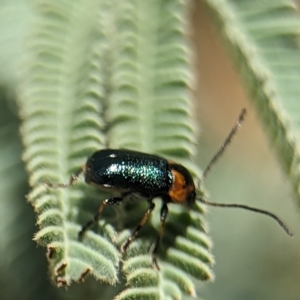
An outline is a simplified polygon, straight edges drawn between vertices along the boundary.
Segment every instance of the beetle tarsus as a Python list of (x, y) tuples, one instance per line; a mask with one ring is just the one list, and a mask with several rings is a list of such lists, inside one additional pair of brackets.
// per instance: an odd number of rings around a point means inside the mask
[(85, 165), (83, 165), (81, 169), (79, 169), (76, 173), (71, 175), (69, 181), (69, 183), (57, 183), (45, 182), (45, 184), (49, 187), (53, 189), (63, 188), (67, 188), (71, 186), (75, 185), (76, 181), (77, 182), (80, 175), (85, 172)]

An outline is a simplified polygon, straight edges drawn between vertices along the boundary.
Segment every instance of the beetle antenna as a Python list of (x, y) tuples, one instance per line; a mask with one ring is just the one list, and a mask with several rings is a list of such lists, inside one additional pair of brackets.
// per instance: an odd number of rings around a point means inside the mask
[[(266, 215), (270, 217), (276, 221), (284, 230), (289, 236), (293, 236), (293, 234), (288, 227), (279, 217), (272, 213), (268, 211), (256, 208), (241, 204), (230, 204), (211, 202), (204, 199), (200, 197), (199, 201), (206, 205), (218, 207), (239, 208), (247, 210)], [(243, 108), (240, 113), (235, 125), (232, 128), (229, 134), (226, 138), (222, 145), (217, 152), (212, 158), (205, 169), (202, 176), (201, 180), (207, 177), (207, 173), (208, 174), (212, 167), (221, 156), (224, 152), (237, 132), (245, 118), (246, 110), (247, 109)], [(199, 182), (200, 185), (200, 179)]]
[(289, 236), (293, 236), (293, 234), (288, 227), (279, 217), (272, 213), (271, 212), (259, 209), (245, 205), (239, 204), (228, 204), (220, 203), (210, 202), (202, 198), (200, 198), (199, 201), (204, 204), (206, 205), (218, 207), (238, 208), (239, 208), (252, 211), (254, 212), (263, 214), (268, 216), (274, 219), (284, 230)]
[(246, 110), (247, 109), (243, 108), (237, 120), (235, 125), (232, 128), (229, 134), (225, 140), (222, 145), (216, 153), (212, 158), (205, 169), (202, 175), (202, 180), (207, 177), (207, 175), (211, 169), (212, 167), (216, 162), (222, 155), (227, 147), (230, 143), (232, 139), (237, 132), (245, 118)]

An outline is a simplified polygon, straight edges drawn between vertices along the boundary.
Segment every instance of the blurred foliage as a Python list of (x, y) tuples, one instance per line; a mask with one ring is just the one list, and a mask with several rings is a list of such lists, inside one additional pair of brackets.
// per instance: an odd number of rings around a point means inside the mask
[[(202, 219), (202, 207), (192, 213), (175, 208), (170, 215), (166, 233), (166, 244), (173, 245), (161, 257), (162, 261), (177, 262), (186, 258), (185, 264), (178, 263), (178, 267), (163, 262), (163, 272), (158, 276), (148, 265), (147, 247), (136, 255), (139, 248), (135, 242), (125, 261), (123, 272), (128, 277), (117, 277), (118, 258), (116, 248), (106, 254), (116, 264), (110, 266), (111, 282), (122, 281), (115, 286), (101, 285), (89, 276), (85, 284), (73, 285), (66, 291), (52, 286), (49, 281), (44, 248), (37, 248), (32, 238), (36, 231), (34, 215), (24, 196), (29, 193), (28, 184), (37, 187), (42, 178), (64, 181), (84, 160), (91, 151), (107, 146), (132, 148), (164, 155), (180, 161), (198, 175), (198, 170), (188, 158), (194, 154), (195, 132), (190, 116), (190, 96), (187, 92), (192, 78), (189, 68), (189, 50), (184, 39), (187, 22), (185, 1), (154, 1), (141, 5), (141, 1), (126, 1), (119, 3), (112, 1), (50, 1), (0, 0), (0, 104), (0, 177), (1, 200), (0, 273), (1, 299), (45, 299), (111, 299), (117, 295), (119, 299), (128, 299), (142, 293), (155, 299), (182, 299), (194, 294), (195, 284), (188, 272), (198, 278), (209, 279), (212, 275), (209, 265), (213, 262), (209, 249), (212, 243), (204, 233), (205, 223)], [(299, 130), (298, 126), (299, 64), (299, 17), (292, 1), (234, 1), (206, 0), (213, 21), (224, 40), (251, 96), (252, 101), (285, 170), (290, 177), (295, 190), (299, 196)], [(68, 236), (63, 245), (54, 244), (53, 236), (41, 231), (35, 238), (43, 245), (47, 245), (50, 238), (51, 246), (72, 248), (78, 259), (81, 248), (74, 241), (80, 224), (89, 218), (98, 202), (94, 191), (80, 184), (72, 191), (46, 195), (47, 191), (37, 188), (30, 196), (37, 212), (42, 213), (50, 207), (53, 214), (37, 218), (42, 228), (63, 223)], [(115, 243), (114, 228), (126, 230), (120, 236), (121, 241), (138, 220), (130, 203), (125, 207), (105, 215), (106, 225), (102, 222), (97, 230), (105, 235), (106, 240), (90, 232), (86, 249), (106, 248)], [(150, 227), (141, 238), (146, 244), (151, 242), (146, 235), (154, 236), (158, 221), (155, 215)], [(67, 271), (67, 281), (78, 277), (78, 261), (74, 260), (74, 268)], [(100, 266), (92, 275), (106, 281), (109, 276)], [(20, 115), (25, 119), (22, 129), (24, 148), (19, 135)], [(54, 270), (61, 261), (61, 255), (50, 267), (51, 278)], [(30, 180), (21, 159), (22, 153), (25, 153)], [(82, 201), (87, 195), (91, 200), (88, 205)], [(113, 223), (117, 215), (125, 221)], [(127, 214), (134, 215), (133, 220), (126, 220)], [(248, 296), (242, 292), (235, 299)], [(123, 290), (126, 281), (131, 289)], [(35, 202), (45, 196), (44, 202)], [(19, 112), (16, 99), (22, 108)], [(235, 239), (230, 233), (227, 238)], [(81, 261), (88, 261), (84, 255)], [(55, 202), (58, 197), (62, 203)]]
[(250, 95), (250, 99), (260, 118), (271, 142), (285, 171), (290, 178), (299, 200), (300, 196), (299, 166), (300, 158), (300, 142), (299, 113), (300, 108), (299, 95), (300, 89), (299, 85), (300, 73), (299, 47), (300, 43), (299, 37), (300, 21), (296, 4), (292, 1), (275, 0), (271, 1), (244, 1), (234, 0), (230, 1), (206, 0), (207, 4), (212, 14), (213, 19), (228, 48), (246, 88)]

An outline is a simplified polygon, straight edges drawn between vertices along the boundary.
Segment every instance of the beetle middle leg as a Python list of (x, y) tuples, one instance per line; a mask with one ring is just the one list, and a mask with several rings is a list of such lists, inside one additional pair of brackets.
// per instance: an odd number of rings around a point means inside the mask
[(122, 253), (126, 252), (126, 251), (130, 244), (136, 237), (138, 234), (140, 230), (144, 225), (148, 219), (151, 213), (154, 209), (155, 208), (155, 204), (154, 204), (151, 199), (149, 202), (149, 206), (147, 210), (139, 224), (133, 231), (127, 240), (123, 243), (121, 247), (121, 251)]
[(81, 240), (83, 237), (85, 233), (92, 225), (98, 221), (103, 210), (106, 205), (116, 205), (123, 201), (123, 198), (117, 197), (113, 197), (115, 198), (109, 198), (104, 200), (99, 207), (97, 212), (90, 221), (87, 222), (82, 228), (78, 235), (79, 239)]
[(159, 266), (158, 265), (156, 256), (164, 231), (165, 222), (168, 214), (168, 208), (166, 203), (163, 203), (161, 210), (160, 217), (160, 226), (159, 233), (156, 240), (155, 241), (152, 245), (150, 249), (150, 252), (152, 261), (152, 265), (154, 269), (160, 270)]

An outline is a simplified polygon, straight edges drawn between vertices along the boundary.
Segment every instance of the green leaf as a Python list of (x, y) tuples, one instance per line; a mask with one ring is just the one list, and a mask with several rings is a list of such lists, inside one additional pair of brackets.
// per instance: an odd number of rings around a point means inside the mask
[[(119, 253), (119, 246), (139, 222), (145, 211), (145, 203), (129, 202), (113, 210), (108, 206), (94, 230), (87, 233), (82, 242), (78, 240), (78, 233), (82, 225), (92, 218), (101, 202), (106, 196), (81, 181), (69, 189), (51, 189), (44, 183), (49, 182), (59, 183), (68, 181), (69, 176), (80, 168), (94, 151), (107, 147), (136, 149), (144, 152), (158, 154), (183, 164), (198, 178), (200, 172), (190, 159), (195, 153), (195, 134), (191, 114), (190, 84), (192, 77), (190, 70), (190, 53), (185, 38), (187, 31), (186, 17), (188, 2), (176, 0), (128, 1), (91, 0), (74, 1), (46, 0), (35, 4), (38, 15), (33, 22), (25, 63), (19, 103), (23, 119), (22, 134), (25, 146), (24, 157), (30, 177), (31, 192), (28, 197), (38, 216), (39, 229), (34, 238), (41, 245), (47, 247), (51, 276), (58, 286), (69, 285), (73, 281), (82, 281), (89, 274), (101, 281), (115, 286), (125, 273), (126, 279), (125, 288), (116, 299), (169, 299), (195, 295), (195, 285), (191, 278), (210, 280), (214, 277), (209, 266), (214, 262), (210, 250), (211, 243), (205, 232), (202, 206), (198, 203), (192, 212), (176, 205), (170, 205), (163, 244), (159, 255), (160, 273), (153, 269), (148, 251), (157, 234), (160, 222), (157, 210), (124, 256)], [(181, 264), (187, 260), (193, 264)]]
[(227, 45), (245, 85), (251, 96), (252, 103), (268, 134), (269, 139), (279, 158), (285, 171), (290, 178), (299, 200), (300, 198), (299, 164), (300, 160), (300, 137), (299, 116), (298, 112), (300, 108), (299, 64), (300, 50), (299, 43), (300, 21), (295, 4), (291, 1), (286, 0), (264, 1), (235, 1), (205, 0), (212, 13), (213, 18)]
[[(118, 281), (116, 267), (119, 261), (119, 255), (117, 249), (99, 235), (87, 234), (84, 244), (78, 241), (80, 210), (76, 204), (86, 198), (83, 192), (86, 188), (79, 185), (71, 189), (50, 191), (42, 182), (62, 182), (68, 178), (72, 172), (83, 164), (87, 156), (97, 149), (104, 148), (105, 137), (101, 134), (103, 121), (100, 112), (103, 105), (101, 101), (105, 96), (104, 76), (101, 66), (104, 62), (102, 55), (106, 45), (100, 41), (106, 34), (106, 28), (100, 25), (106, 13), (99, 4), (94, 1), (82, 3), (50, 1), (37, 4), (41, 18), (36, 19), (37, 23), (31, 39), (30, 57), (28, 57), (26, 69), (28, 73), (22, 91), (20, 103), (24, 120), (22, 131), (26, 148), (24, 155), (30, 175), (30, 183), (34, 188), (28, 198), (32, 203), (39, 214), (38, 223), (41, 229), (34, 238), (42, 245), (47, 245), (51, 262), (52, 275), (59, 284), (68, 284), (73, 280), (81, 280), (83, 275), (89, 272), (98, 279), (114, 284)], [(102, 255), (100, 249), (106, 249), (111, 255)], [(99, 66), (102, 72), (98, 71)]]

